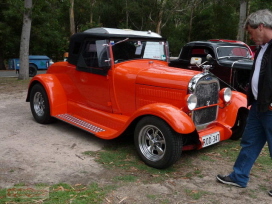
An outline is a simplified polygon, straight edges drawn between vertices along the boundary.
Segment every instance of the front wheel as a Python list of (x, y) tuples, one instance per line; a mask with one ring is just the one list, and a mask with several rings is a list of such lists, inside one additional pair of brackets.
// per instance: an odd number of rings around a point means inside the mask
[(243, 133), (246, 125), (247, 115), (248, 117), (248, 110), (240, 110), (237, 115), (236, 121), (233, 127), (232, 128), (232, 136), (229, 138), (232, 140), (239, 140), (242, 136)]
[(36, 84), (31, 88), (30, 95), (30, 105), (32, 114), (35, 119), (38, 123), (45, 124), (53, 122), (55, 120), (51, 117), (50, 113), (50, 109), (48, 97), (46, 92), (44, 88), (41, 84)]
[(176, 162), (181, 156), (183, 143), (182, 142), (182, 137), (175, 132), (166, 122), (159, 118), (154, 116), (147, 116), (140, 120), (136, 127), (134, 135), (134, 141), (138, 154), (145, 164), (154, 168), (162, 169), (170, 166)]

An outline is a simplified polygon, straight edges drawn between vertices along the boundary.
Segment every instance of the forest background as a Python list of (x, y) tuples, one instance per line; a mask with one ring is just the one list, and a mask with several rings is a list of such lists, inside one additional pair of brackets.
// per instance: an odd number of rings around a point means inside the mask
[[(70, 0), (33, 0), (33, 5), (31, 15), (32, 21), (29, 51), (29, 55), (46, 55), (53, 59), (54, 62), (63, 60), (63, 55), (68, 49), (69, 39), (73, 32), (81, 32), (93, 27), (104, 27), (139, 30), (150, 30), (158, 33), (169, 40), (171, 56), (177, 56), (182, 46), (189, 41), (215, 39), (236, 39), (245, 41), (248, 44), (253, 44), (244, 33), (242, 37), (239, 33), (241, 13), (241, 7), (242, 3), (246, 3), (246, 15), (260, 9), (268, 9), (272, 10), (272, 4), (271, 0), (74, 0), (73, 6)], [(0, 5), (0, 69), (6, 69), (8, 58), (19, 58), (21, 35), (22, 31), (24, 8), (24, 0), (1, 0)], [(71, 31), (71, 7), (73, 10), (74, 31)]]

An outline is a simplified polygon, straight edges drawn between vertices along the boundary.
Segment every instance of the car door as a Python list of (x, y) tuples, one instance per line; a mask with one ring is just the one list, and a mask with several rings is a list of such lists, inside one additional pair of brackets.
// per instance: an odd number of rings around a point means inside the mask
[(109, 78), (107, 74), (110, 66), (107, 62), (103, 64), (108, 58), (108, 54), (109, 54), (107, 46), (103, 47), (103, 41), (97, 40), (88, 39), (86, 40), (82, 49), (81, 55), (79, 57), (78, 64), (76, 70), (71, 75), (75, 85), (81, 97), (78, 97), (77, 102), (83, 104), (87, 105), (89, 107), (109, 112), (112, 112), (111, 100), (110, 95), (110, 85)]

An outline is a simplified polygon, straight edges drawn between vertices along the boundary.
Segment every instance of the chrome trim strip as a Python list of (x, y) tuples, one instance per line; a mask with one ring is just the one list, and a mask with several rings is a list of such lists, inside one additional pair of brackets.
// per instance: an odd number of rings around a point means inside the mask
[[(199, 80), (204, 76), (208, 75), (213, 78), (210, 73), (206, 73), (202, 72), (202, 73), (195, 75), (190, 81), (188, 85), (189, 94), (190, 92), (191, 94), (194, 93), (196, 86), (197, 85)], [(213, 81), (215, 81), (214, 79)]]

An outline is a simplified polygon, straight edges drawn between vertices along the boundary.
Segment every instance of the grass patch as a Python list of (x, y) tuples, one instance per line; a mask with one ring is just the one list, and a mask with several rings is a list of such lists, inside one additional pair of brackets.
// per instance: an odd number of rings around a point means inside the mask
[(249, 190), (248, 191), (249, 197), (254, 198), (252, 199), (257, 199), (257, 195), (259, 192), (254, 191), (256, 190), (251, 189)]
[[(220, 143), (218, 146), (214, 148), (214, 153), (219, 157), (227, 159), (231, 161), (235, 162), (237, 157), (239, 153), (241, 148), (240, 145), (240, 141), (236, 141), (228, 140)], [(255, 167), (265, 170), (270, 170), (272, 167), (272, 163), (268, 147), (267, 143), (262, 150), (260, 154), (255, 163)]]
[(20, 91), (27, 90), (30, 79), (26, 80), (20, 80), (16, 77), (0, 77), (0, 93), (5, 93), (16, 92)]
[(262, 150), (259, 157), (257, 159), (255, 164), (255, 168), (256, 166), (257, 168), (265, 171), (268, 170), (271, 172), (272, 166), (272, 162), (269, 151), (268, 145), (265, 145), (265, 146)]
[[(239, 153), (241, 148), (240, 145), (240, 141), (226, 140), (212, 147), (212, 151), (209, 150), (211, 149), (202, 149), (198, 152), (203, 154), (206, 156), (201, 156), (203, 160), (210, 161), (215, 161), (219, 158), (222, 158), (227, 159), (234, 162), (236, 159)], [(268, 167), (272, 167), (272, 164), (270, 155), (269, 150), (267, 145), (265, 145), (256, 161), (256, 163)]]
[[(85, 155), (89, 155), (95, 157), (95, 161), (101, 163), (105, 168), (112, 169), (116, 168), (135, 173), (141, 177), (140, 173), (141, 174), (151, 174), (152, 183), (160, 182), (169, 177), (176, 178), (174, 177), (181, 178), (179, 177), (191, 178), (196, 176), (202, 178), (202, 167), (192, 163), (197, 158), (203, 161), (208, 164), (212, 162), (213, 163), (219, 160), (224, 160), (227, 162), (235, 162), (240, 150), (240, 141), (227, 140), (213, 146), (199, 150), (189, 151), (183, 152), (180, 160), (175, 164), (171, 167), (166, 169), (161, 170), (152, 168), (144, 164), (136, 154), (136, 150), (132, 142), (124, 141), (113, 142), (106, 146), (101, 151), (93, 152), (92, 151), (84, 152)], [(272, 165), (271, 159), (269, 155), (269, 151), (267, 146), (265, 146), (262, 152), (257, 160), (255, 165), (259, 169), (263, 169), (267, 171), (271, 171)], [(142, 182), (145, 183), (145, 180)]]
[(167, 199), (162, 197), (161, 195), (153, 194), (147, 194), (146, 197), (147, 198), (153, 201), (152, 202), (152, 203), (167, 204), (173, 203)]
[(96, 161), (102, 164), (106, 167), (109, 168), (117, 167), (128, 170), (132, 165), (140, 165), (138, 160), (131, 149), (134, 147), (132, 146), (118, 146), (120, 147), (112, 146), (107, 146), (101, 151), (95, 152), (89, 151), (83, 153), (86, 155), (94, 156), (96, 159)]
[(215, 162), (215, 159), (214, 159), (206, 154), (202, 154), (204, 155), (199, 155), (200, 159), (203, 161), (211, 162)]
[(86, 155), (91, 155), (89, 156), (95, 157), (95, 161), (102, 164), (105, 168), (110, 169), (116, 168), (131, 172), (142, 173), (144, 172), (152, 175), (152, 180), (157, 182), (162, 180), (166, 177), (164, 176), (169, 176), (170, 173), (175, 171), (175, 168), (171, 167), (163, 170), (159, 169), (152, 168), (143, 163), (140, 159), (136, 153), (136, 150), (132, 142), (113, 142), (112, 144), (105, 147), (100, 151), (95, 152), (91, 151), (87, 151), (83, 153)]
[(19, 85), (28, 85), (28, 83), (29, 83), (31, 79), (30, 78), (26, 80), (20, 80), (16, 77), (0, 77), (0, 83), (1, 87), (3, 85), (7, 85), (15, 87)]
[(138, 177), (133, 175), (126, 175), (122, 176), (117, 176), (113, 178), (114, 181), (118, 181), (131, 182), (135, 182), (136, 181)]
[[(0, 189), (0, 200), (4, 203), (34, 203), (53, 204), (51, 203), (58, 204), (68, 203), (79, 204), (90, 204), (88, 203), (97, 204), (101, 203), (104, 199), (106, 194), (113, 188), (110, 186), (103, 188), (99, 188), (98, 184), (94, 183), (88, 186), (84, 186), (79, 184), (72, 186), (64, 183), (55, 185), (49, 187), (49, 196), (45, 196), (42, 198), (23, 198), (19, 196), (10, 198), (7, 195), (8, 189)], [(28, 193), (29, 197), (33, 197), (33, 192), (32, 195)], [(40, 185), (45, 186), (44, 183)], [(20, 185), (21, 187), (25, 186)], [(19, 185), (15, 186), (19, 187)]]
[(226, 141), (222, 141), (222, 142), (213, 146), (199, 150), (198, 152), (200, 155), (201, 153), (200, 158), (204, 161), (216, 162), (216, 160), (223, 158), (233, 162), (235, 161), (239, 153), (240, 149), (240, 143), (239, 141), (227, 140)]
[(154, 200), (159, 196), (152, 194), (147, 194), (146, 197), (149, 199)]
[(202, 196), (210, 194), (209, 192), (196, 190), (191, 190), (185, 189), (185, 191), (186, 195), (190, 197), (191, 199), (196, 200), (200, 199)]

